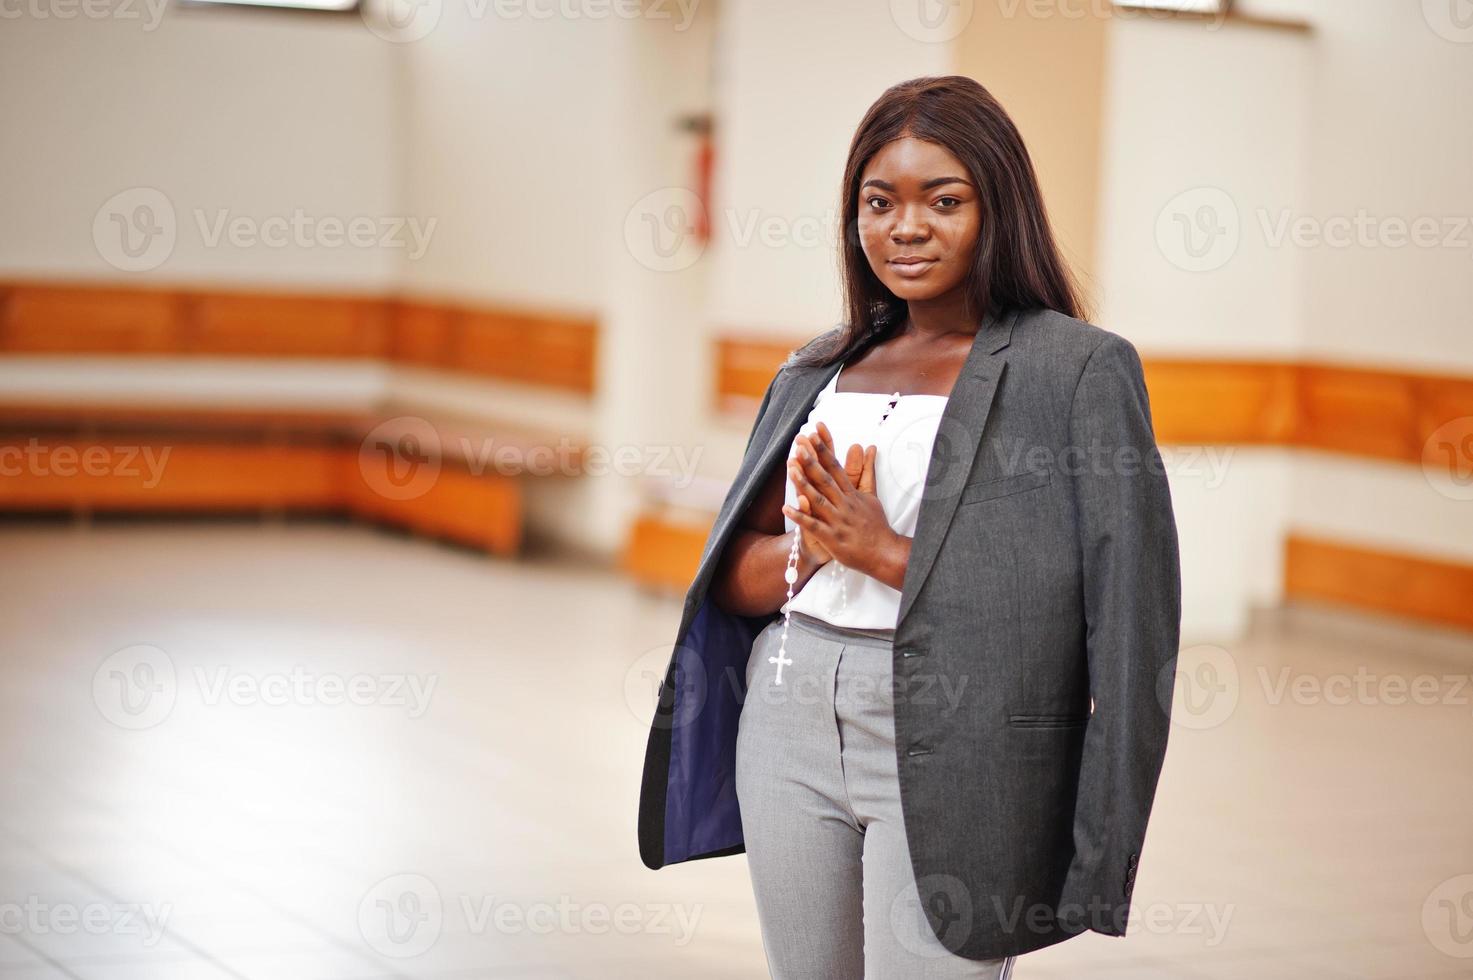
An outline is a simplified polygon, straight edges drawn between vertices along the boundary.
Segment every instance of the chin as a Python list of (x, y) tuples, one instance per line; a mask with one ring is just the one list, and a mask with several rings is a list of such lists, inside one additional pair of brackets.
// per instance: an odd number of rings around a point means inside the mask
[(900, 299), (907, 301), (925, 301), (933, 299), (945, 292), (932, 284), (914, 280), (902, 280), (884, 281), (885, 286)]

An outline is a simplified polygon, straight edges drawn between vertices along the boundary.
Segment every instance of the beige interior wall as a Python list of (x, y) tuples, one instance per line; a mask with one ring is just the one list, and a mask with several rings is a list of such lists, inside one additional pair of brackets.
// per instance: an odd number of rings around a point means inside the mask
[(1054, 231), (1091, 304), (1096, 300), (1094, 282), (1097, 272), (1095, 247), (1099, 206), (1099, 181), (1105, 120), (1105, 79), (1111, 27), (1102, 4), (1032, 4), (1020, 3), (976, 3), (972, 19), (954, 45), (954, 71), (976, 79), (997, 97), (1021, 131), (1037, 171)]
[[(0, 211), (0, 275), (155, 282), (196, 282), (379, 292), (396, 283), (408, 259), (406, 247), (334, 245), (305, 233), (277, 237), (264, 223), (301, 214), (306, 221), (405, 218), (401, 189), (398, 51), (369, 33), (357, 17), (305, 16), (225, 8), (163, 8), (152, 2), (99, 7), (118, 16), (47, 16), (47, 4), (7, 6), (18, 14), (0, 16)], [(112, 199), (131, 214), (128, 194), (142, 189), (162, 195), (172, 208), (175, 239), (152, 270), (128, 271), (110, 263), (94, 237), (94, 219)], [(259, 239), (212, 235), (220, 216), (267, 229)], [(428, 248), (438, 247), (438, 233), (430, 232)]]

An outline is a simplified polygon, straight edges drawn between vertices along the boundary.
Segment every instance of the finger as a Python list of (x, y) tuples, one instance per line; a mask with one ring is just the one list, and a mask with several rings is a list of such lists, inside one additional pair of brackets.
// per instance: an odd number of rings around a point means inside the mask
[[(799, 447), (797, 454), (799, 467), (811, 486), (828, 501), (838, 506), (847, 487), (841, 485), (829, 469), (819, 460), (814, 440), (806, 434), (798, 435)], [(836, 465), (840, 480), (848, 481), (841, 468)]]
[(858, 444), (851, 444), (846, 455), (844, 469), (850, 481), (856, 488), (863, 489), (860, 484), (863, 475), (865, 454), (865, 447)]
[(821, 544), (822, 524), (813, 517), (787, 505), (783, 505), (782, 511), (805, 535), (810, 534)]
[(837, 457), (836, 443), (826, 424), (820, 420), (816, 426), (822, 438), (817, 440), (810, 440), (813, 444), (819, 463), (842, 491), (848, 492), (854, 489), (853, 483), (848, 478), (844, 466)]
[(875, 465), (877, 457), (877, 446), (870, 446), (864, 450), (862, 472), (858, 484), (859, 490), (874, 494), (878, 492), (876, 486)]
[(809, 512), (816, 517), (818, 513), (817, 505), (821, 502), (825, 504), (832, 503), (808, 478), (800, 463), (794, 462), (789, 469), (789, 477), (794, 486), (795, 492), (799, 497), (807, 497), (810, 504)]

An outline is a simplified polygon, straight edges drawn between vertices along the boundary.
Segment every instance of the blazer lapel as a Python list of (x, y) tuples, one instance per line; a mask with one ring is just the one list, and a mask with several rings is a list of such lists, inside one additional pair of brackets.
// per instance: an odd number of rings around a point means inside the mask
[(813, 366), (795, 369), (786, 385), (773, 435), (767, 442), (753, 466), (747, 470), (734, 500), (734, 505), (728, 518), (734, 520), (738, 518), (758, 488), (759, 481), (780, 455), (785, 459), (792, 442), (806, 420), (818, 393), (841, 368), (841, 363), (825, 366)]
[(686, 601), (685, 618), (689, 619), (705, 589), (706, 581), (714, 570), (715, 562), (727, 539), (758, 490), (761, 478), (781, 455), (785, 460), (787, 451), (807, 417), (819, 392), (842, 366), (837, 362), (828, 366), (813, 366), (791, 369), (777, 405), (768, 410), (777, 413), (771, 436), (766, 440), (752, 465), (739, 472), (734, 491), (729, 494), (710, 535), (693, 584)]
[(984, 320), (940, 418), (918, 513), (907, 569), (903, 579), (896, 625), (898, 631), (923, 584), (952, 520), (963, 487), (971, 471), (1007, 360), (996, 354), (1008, 345), (1019, 311), (1013, 310)]

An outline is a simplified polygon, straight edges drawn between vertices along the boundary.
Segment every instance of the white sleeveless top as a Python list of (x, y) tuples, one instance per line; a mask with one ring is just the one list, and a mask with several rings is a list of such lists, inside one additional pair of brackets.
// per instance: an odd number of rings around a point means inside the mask
[[(841, 464), (851, 444), (875, 445), (876, 493), (891, 526), (898, 534), (913, 536), (934, 441), (948, 396), (923, 394), (900, 395), (866, 392), (840, 392), (836, 390), (841, 368), (819, 394), (800, 432), (817, 438), (817, 421), (823, 421), (832, 436)], [(780, 610), (802, 612), (840, 626), (877, 629), (895, 629), (901, 592), (867, 574), (842, 565), (836, 558), (823, 565)], [(796, 509), (798, 496), (790, 477), (785, 480), (785, 504)], [(795, 437), (787, 457), (792, 460), (798, 448)], [(785, 532), (797, 525), (784, 514)]]

